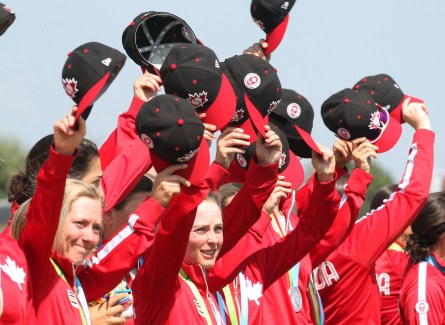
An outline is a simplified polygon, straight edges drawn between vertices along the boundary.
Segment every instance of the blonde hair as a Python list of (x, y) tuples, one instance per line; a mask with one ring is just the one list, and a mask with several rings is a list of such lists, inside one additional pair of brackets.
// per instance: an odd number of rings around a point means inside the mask
[[(86, 197), (100, 201), (102, 208), (104, 208), (104, 201), (102, 196), (93, 185), (84, 183), (78, 180), (72, 179), (67, 179), (64, 196), (60, 213), (60, 217), (56, 235), (54, 239), (53, 247), (56, 251), (61, 245), (60, 240), (64, 223), (74, 201), (82, 197)], [(27, 200), (21, 205), (13, 219), (11, 230), (13, 236), (17, 241), (26, 223), (26, 215), (32, 198)]]

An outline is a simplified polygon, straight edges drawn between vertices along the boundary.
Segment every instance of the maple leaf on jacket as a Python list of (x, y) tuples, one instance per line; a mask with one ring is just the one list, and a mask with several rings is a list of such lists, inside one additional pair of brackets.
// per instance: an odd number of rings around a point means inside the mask
[(5, 265), (0, 265), (2, 270), (10, 277), (12, 281), (16, 282), (21, 290), (22, 290), (22, 288), (21, 284), (24, 284), (25, 282), (26, 273), (23, 270), (23, 268), (17, 266), (15, 261), (13, 260), (8, 256), (7, 256), (5, 261)]

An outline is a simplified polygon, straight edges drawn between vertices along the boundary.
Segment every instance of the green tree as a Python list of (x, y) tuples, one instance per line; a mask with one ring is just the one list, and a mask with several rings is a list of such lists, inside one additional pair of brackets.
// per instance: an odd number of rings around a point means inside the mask
[(26, 157), (27, 151), (22, 143), (19, 139), (4, 136), (0, 136), (0, 199), (7, 198), (7, 191), (9, 184), (9, 180), (12, 175), (17, 172), (18, 169), (22, 168)]

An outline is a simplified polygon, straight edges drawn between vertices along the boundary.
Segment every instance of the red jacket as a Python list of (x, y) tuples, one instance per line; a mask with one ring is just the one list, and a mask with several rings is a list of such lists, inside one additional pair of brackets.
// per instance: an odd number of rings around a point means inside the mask
[(35, 313), (32, 301), (32, 287), (25, 255), (15, 240), (4, 234), (0, 234), (0, 281), (3, 307), (0, 316), (0, 324), (35, 324)]
[(403, 247), (396, 243), (394, 243), (377, 259), (375, 267), (377, 283), (381, 299), (381, 316), (382, 324), (393, 325), (401, 325), (402, 322), (399, 311), (399, 300), (400, 292), (405, 275), (410, 266), (410, 261), (409, 256), (404, 252)]
[[(161, 221), (160, 227), (153, 246), (145, 255), (143, 267), (139, 270), (132, 287), (135, 300), (136, 324), (193, 324), (206, 323), (205, 315), (209, 316), (213, 324), (218, 322), (214, 315), (212, 304), (216, 309), (217, 304), (208, 288), (207, 281), (200, 267), (196, 265), (190, 266), (183, 263), (184, 256), (197, 207), (207, 194), (209, 187), (207, 181), (194, 190), (189, 188), (171, 201), (164, 217)], [(224, 232), (225, 239), (219, 258), (233, 247), (259, 216), (262, 206), (274, 188), (277, 177), (277, 164), (261, 167), (253, 162), (249, 168), (246, 184), (229, 205), (223, 210)], [(188, 275), (202, 298), (206, 308), (193, 302), (197, 299), (188, 285), (178, 273), (181, 267)], [(196, 207), (191, 212), (183, 211), (185, 206)], [(238, 218), (241, 211), (246, 212), (247, 218)], [(169, 251), (167, 259), (165, 253)]]
[(382, 206), (375, 210), (370, 211), (366, 216), (357, 221), (352, 231), (343, 243), (315, 270), (317, 288), (322, 298), (325, 312), (326, 324), (380, 324), (380, 299), (376, 281), (374, 265), (379, 256), (387, 249), (415, 218), (425, 203), (429, 193), (433, 166), (433, 158), (434, 132), (427, 130), (417, 130), (414, 135), (405, 172), (398, 188)]
[(420, 262), (410, 269), (406, 275), (403, 283), (400, 295), (400, 308), (403, 324), (417, 324), (421, 325), (432, 324), (436, 325), (445, 324), (445, 273), (442, 272), (445, 270), (445, 264), (437, 258), (436, 259), (442, 269), (442, 271), (437, 268), (433, 265), (427, 262)]
[[(26, 218), (26, 222), (18, 241), (24, 252), (28, 262), (30, 277), (33, 287), (33, 301), (36, 313), (37, 324), (82, 324), (80, 303), (75, 292), (75, 280), (73, 263), (53, 252), (53, 243), (57, 231), (64, 194), (66, 178), (71, 166), (74, 156), (60, 155), (51, 148), (49, 158), (43, 165), (37, 177), (37, 186), (29, 207)], [(65, 277), (60, 276), (50, 260), (51, 256)]]

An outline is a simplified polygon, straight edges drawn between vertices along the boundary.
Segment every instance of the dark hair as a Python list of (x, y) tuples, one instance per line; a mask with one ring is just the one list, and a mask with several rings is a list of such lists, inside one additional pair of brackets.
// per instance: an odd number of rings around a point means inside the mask
[(239, 192), (243, 185), (242, 183), (228, 183), (221, 186), (218, 191), (219, 196), (221, 201), (221, 206), (223, 210), (228, 204), (227, 199), (230, 197), (234, 196)]
[(415, 263), (425, 260), (431, 252), (431, 250), (438, 240), (440, 235), (445, 232), (445, 192), (439, 192), (430, 194), (425, 205), (411, 226), (413, 233), (408, 237), (405, 249), (410, 256), (412, 261)]
[(219, 209), (223, 209), (221, 207), (221, 203), (220, 198), (218, 194), (212, 191), (210, 191), (207, 196), (205, 200), (207, 201), (211, 201), (215, 203), (216, 203), (219, 208)]
[(349, 179), (350, 175), (350, 173), (346, 173), (337, 179), (335, 186), (336, 186), (336, 189), (340, 196), (341, 196), (344, 194), (344, 190), (345, 186), (347, 183)]
[(374, 195), (370, 204), (370, 210), (374, 210), (381, 206), (383, 203), (383, 201), (389, 198), (391, 194), (395, 192), (397, 188), (398, 184), (390, 184), (380, 188)]
[[(36, 186), (36, 179), (41, 167), (48, 158), (51, 146), (54, 142), (54, 137), (52, 133), (39, 140), (31, 149), (26, 157), (24, 169), (20, 170), (10, 178), (8, 192), (8, 201), (18, 203), (19, 205), (33, 196)], [(96, 145), (91, 141), (84, 138), (77, 151), (77, 155), (72, 164), (68, 177), (79, 180), (83, 178), (85, 174), (89, 171), (91, 162), (92, 161), (99, 156), (99, 151)]]
[(124, 199), (114, 206), (115, 211), (116, 210), (120, 210), (124, 209), (125, 206), (131, 197), (133, 195), (137, 193), (146, 192), (151, 192), (151, 191), (153, 187), (153, 182), (149, 177), (145, 176), (144, 175), (134, 188)]

